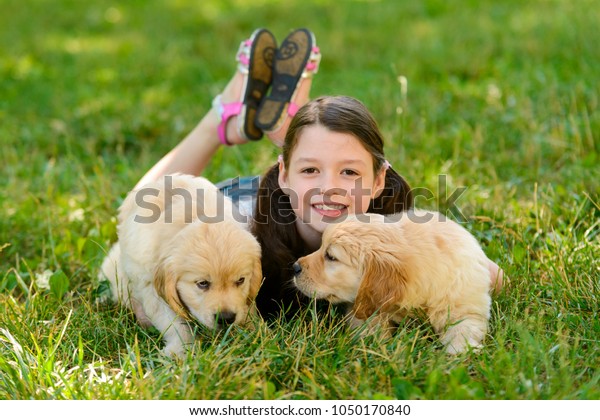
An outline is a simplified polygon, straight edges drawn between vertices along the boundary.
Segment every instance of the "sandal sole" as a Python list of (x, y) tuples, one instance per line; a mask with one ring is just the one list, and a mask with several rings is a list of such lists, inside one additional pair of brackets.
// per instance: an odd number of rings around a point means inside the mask
[(243, 106), (240, 117), (240, 122), (243, 121), (242, 130), (245, 136), (250, 140), (259, 140), (263, 137), (263, 132), (255, 123), (258, 110), (260, 104), (267, 92), (272, 80), (273, 72), (273, 59), (277, 46), (275, 38), (271, 32), (265, 29), (259, 29), (252, 36), (252, 45), (249, 60), (249, 70), (246, 81), (243, 99)]
[(276, 131), (285, 120), (287, 116), (287, 109), (301, 81), (302, 76), (310, 57), (314, 42), (314, 37), (311, 32), (306, 29), (298, 29), (290, 34), (283, 42), (276, 54), (273, 69), (273, 78), (271, 92), (263, 101), (258, 109), (256, 126), (264, 131)]

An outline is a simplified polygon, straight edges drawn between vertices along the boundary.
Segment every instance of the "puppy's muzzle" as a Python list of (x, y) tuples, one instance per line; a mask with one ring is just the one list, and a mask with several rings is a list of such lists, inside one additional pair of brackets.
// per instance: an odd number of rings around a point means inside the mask
[(302, 269), (301, 265), (297, 262), (295, 262), (292, 267), (294, 272), (294, 276), (298, 276), (302, 271)]
[(225, 328), (234, 323), (236, 318), (236, 313), (229, 311), (220, 311), (215, 314), (215, 325), (219, 328)]

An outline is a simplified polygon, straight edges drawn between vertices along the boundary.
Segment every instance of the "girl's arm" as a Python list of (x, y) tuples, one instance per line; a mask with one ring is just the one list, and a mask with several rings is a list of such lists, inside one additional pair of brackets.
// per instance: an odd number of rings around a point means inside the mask
[(178, 172), (187, 174), (198, 175), (202, 172), (218, 149), (220, 144), (217, 134), (217, 128), (219, 123), (218, 116), (212, 108), (194, 129), (173, 149), (152, 167), (141, 179), (135, 186), (136, 189), (143, 185), (156, 180), (166, 174)]

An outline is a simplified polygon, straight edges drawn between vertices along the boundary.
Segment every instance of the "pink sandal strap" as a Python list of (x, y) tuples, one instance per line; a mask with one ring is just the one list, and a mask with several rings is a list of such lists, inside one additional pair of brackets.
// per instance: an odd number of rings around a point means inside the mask
[(236, 55), (236, 59), (238, 62), (238, 69), (242, 74), (247, 74), (249, 70), (250, 60), (250, 55), (252, 44), (252, 39), (248, 39), (241, 42)]
[(302, 74), (302, 78), (308, 78), (317, 73), (319, 68), (320, 62), (322, 57), (318, 46), (313, 46), (309, 59), (306, 65), (305, 70)]
[(229, 119), (235, 116), (240, 114), (244, 103), (239, 102), (235, 102), (231, 103), (223, 104), (221, 100), (221, 95), (219, 95), (213, 99), (213, 107), (216, 111), (220, 118), (220, 122), (217, 131), (219, 141), (224, 145), (230, 146), (234, 145), (228, 141), (226, 135), (226, 126)]
[(287, 109), (287, 112), (290, 117), (294, 117), (298, 111), (300, 107), (294, 102), (290, 102)]

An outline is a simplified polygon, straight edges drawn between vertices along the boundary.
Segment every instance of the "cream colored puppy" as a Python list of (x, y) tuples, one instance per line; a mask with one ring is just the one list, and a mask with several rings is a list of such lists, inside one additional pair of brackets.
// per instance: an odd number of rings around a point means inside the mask
[(416, 210), (387, 217), (371, 214), (356, 216), (327, 227), (324, 233), (321, 248), (315, 252), (298, 260), (294, 267), (294, 283), (306, 295), (334, 303), (353, 302), (350, 314), (351, 323), (357, 326), (369, 320), (368, 332), (381, 323), (387, 326), (415, 310), (424, 311), (448, 352), (453, 354), (463, 352), (469, 347), (479, 347), (487, 332), (491, 301), (490, 292), (491, 288), (489, 262), (476, 239), (461, 226), (436, 212)]
[(204, 178), (177, 174), (168, 176), (129, 193), (119, 210), (118, 241), (102, 264), (102, 272), (110, 281), (114, 299), (133, 309), (140, 323), (145, 326), (152, 325), (162, 332), (166, 345), (165, 354), (182, 356), (186, 346), (193, 342), (191, 323), (195, 320), (210, 328), (221, 328), (233, 323), (242, 325), (254, 310), (254, 301), (262, 281), (262, 275), (259, 244), (247, 229), (247, 224), (234, 220), (234, 207), (230, 200), (222, 196), (216, 187)]

